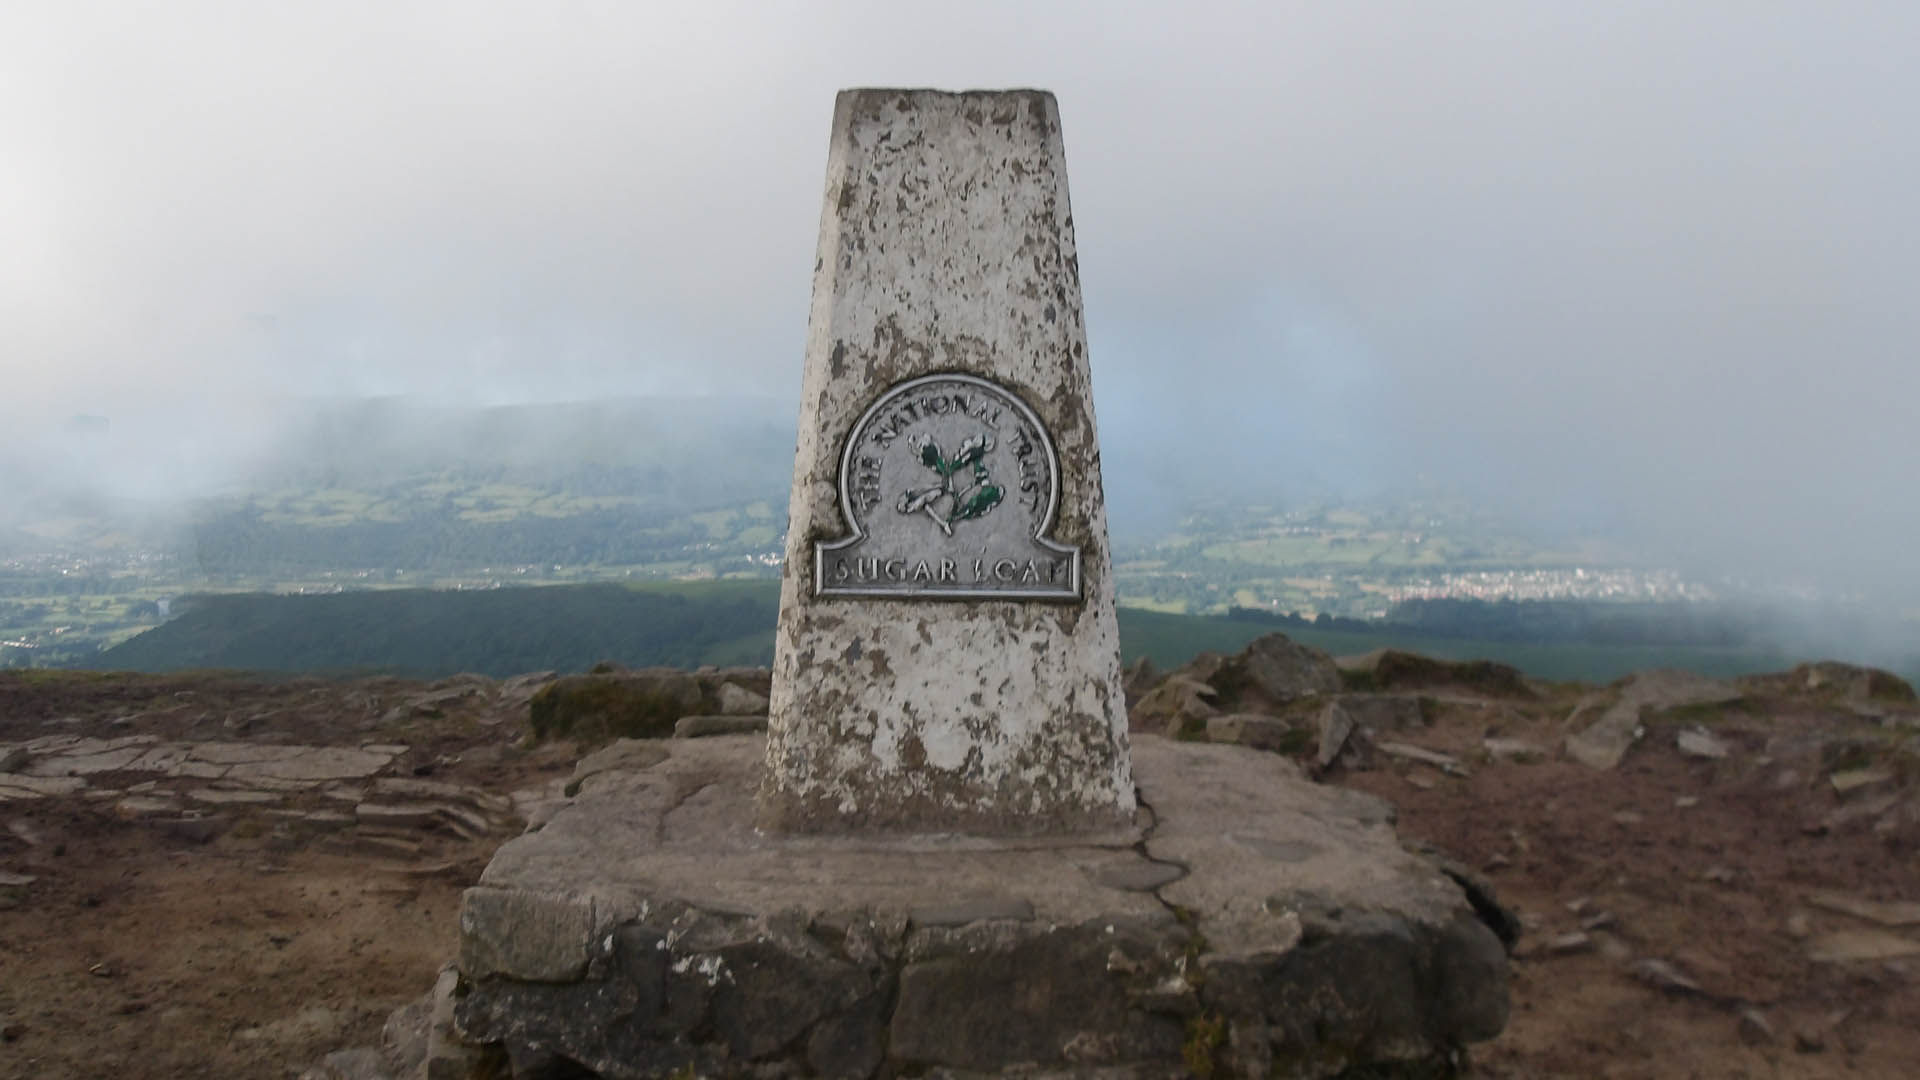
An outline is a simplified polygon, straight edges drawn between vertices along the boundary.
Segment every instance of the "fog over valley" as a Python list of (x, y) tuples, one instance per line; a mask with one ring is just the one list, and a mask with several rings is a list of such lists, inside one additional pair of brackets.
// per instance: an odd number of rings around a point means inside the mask
[(157, 573), (137, 604), (192, 591), (777, 574), (832, 97), (843, 86), (1044, 87), (1059, 95), (1103, 458), (1124, 603), (1189, 614), (1241, 608), (1367, 620), (1423, 597), (1741, 604), (1783, 647), (1903, 662), (1920, 655), (1920, 362), (1920, 138), (1919, 10), (1901, 4), (1769, 7), (1716, 1), (1687, 5), (1369, 7), (1295, 4), (972, 4), (964, 13), (875, 3), (455, 5), (19, 4), (0, 15), (0, 555), (9, 561), (10, 639), (44, 645), (91, 609), (23, 583), (62, 576)]

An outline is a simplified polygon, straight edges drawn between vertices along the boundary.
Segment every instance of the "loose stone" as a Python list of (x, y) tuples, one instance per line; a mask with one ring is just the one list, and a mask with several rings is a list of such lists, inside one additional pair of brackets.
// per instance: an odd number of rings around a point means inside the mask
[(1895, 927), (1920, 925), (1920, 902), (1906, 901), (1875, 901), (1830, 891), (1820, 891), (1810, 895), (1807, 900), (1812, 905), (1884, 926)]
[(1689, 757), (1712, 760), (1726, 757), (1731, 749), (1725, 741), (1698, 727), (1682, 730), (1676, 737), (1677, 747), (1682, 754)]
[(1591, 951), (1592, 941), (1588, 934), (1580, 932), (1570, 932), (1551, 939), (1546, 947), (1549, 952), (1556, 955), (1564, 955)]

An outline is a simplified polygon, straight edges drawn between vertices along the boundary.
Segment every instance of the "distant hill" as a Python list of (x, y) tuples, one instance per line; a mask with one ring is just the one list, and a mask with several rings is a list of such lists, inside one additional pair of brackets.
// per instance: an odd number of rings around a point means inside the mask
[(472, 576), (487, 571), (503, 576), (541, 566), (664, 567), (690, 559), (725, 561), (737, 570), (747, 556), (775, 550), (791, 473), (793, 414), (788, 404), (750, 397), (612, 399), (596, 402), (475, 409), (436, 408), (399, 398), (316, 403), (290, 417), (280, 445), (259, 463), (241, 492), (199, 503), (187, 546), (189, 563), (224, 587), (353, 571)]
[[(536, 670), (581, 671), (602, 660), (634, 665), (770, 664), (779, 593), (777, 581), (738, 581), (633, 585), (602, 584), (507, 588), (479, 591), (376, 590), (312, 596), (216, 595), (187, 598), (185, 614), (99, 654), (87, 666), (94, 669), (152, 671), (219, 669), (337, 673), (384, 672), (429, 678), (464, 671), (501, 676)], [(1541, 679), (1607, 682), (1636, 670), (1673, 666), (1720, 677), (1783, 669), (1798, 660), (1771, 647), (1658, 644), (1624, 645), (1486, 640), (1387, 624), (1338, 628), (1274, 624), (1271, 620), (1170, 614), (1122, 608), (1120, 614), (1122, 652), (1128, 662), (1144, 655), (1163, 668), (1181, 665), (1201, 651), (1233, 652), (1257, 636), (1276, 631), (1339, 656), (1389, 646), (1449, 659), (1497, 659)]]
[(185, 614), (99, 654), (87, 667), (104, 670), (168, 671), (198, 668), (332, 673), (377, 672), (428, 677), (467, 672), (501, 676), (536, 670), (581, 671), (602, 660), (637, 665), (770, 664), (778, 583), (747, 581), (646, 586), (602, 584), (467, 591), (386, 590), (303, 596), (223, 595), (189, 597)]

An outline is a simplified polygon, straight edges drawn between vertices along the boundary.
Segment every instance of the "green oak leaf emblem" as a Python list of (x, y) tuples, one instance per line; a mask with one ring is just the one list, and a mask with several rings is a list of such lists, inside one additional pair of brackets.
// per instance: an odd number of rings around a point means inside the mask
[(906, 491), (899, 498), (895, 508), (902, 514), (926, 513), (948, 536), (957, 522), (982, 517), (1000, 503), (1005, 493), (1001, 488), (991, 483), (984, 459), (995, 443), (988, 435), (978, 434), (964, 439), (951, 459), (947, 458), (928, 435), (917, 433), (908, 438), (922, 464), (940, 477), (939, 483)]

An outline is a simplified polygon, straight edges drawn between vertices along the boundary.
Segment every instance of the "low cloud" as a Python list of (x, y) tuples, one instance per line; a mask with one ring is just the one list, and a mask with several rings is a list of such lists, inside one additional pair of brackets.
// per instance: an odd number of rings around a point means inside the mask
[[(91, 470), (140, 491), (211, 482), (273, 442), (272, 402), (310, 395), (408, 394), (475, 405), (661, 393), (796, 393), (832, 91), (846, 85), (1048, 86), (1061, 96), (1107, 460), (1170, 501), (1226, 472), (1264, 496), (1442, 483), (1537, 519), (1591, 521), (1684, 568), (1912, 598), (1920, 584), (1916, 343), (1920, 270), (1920, 75), (1909, 60), (1920, 17), (1913, 7), (1771, 8), (1727, 4), (1463, 5), (1382, 13), (1357, 5), (976, 4), (963, 10), (885, 5), (565, 4), (520, 8), (443, 4), (44, 6), (0, 18), (0, 349), (10, 446), (44, 448), (68, 415), (107, 414), (142, 450)], [(3, 474), (13, 493), (55, 474), (48, 465)]]

